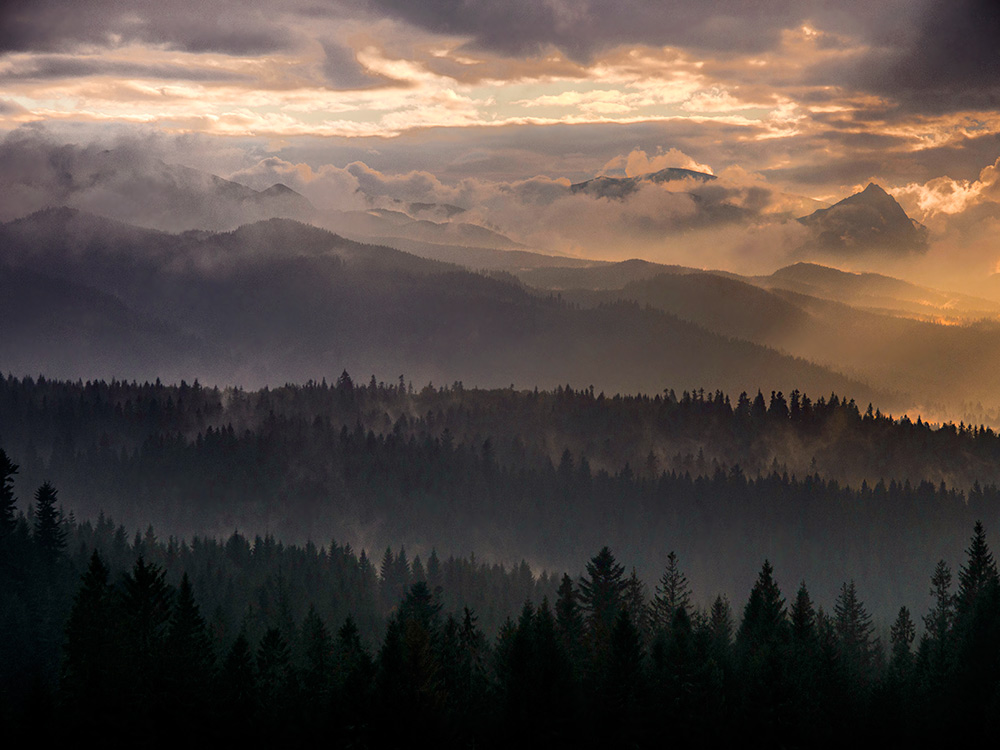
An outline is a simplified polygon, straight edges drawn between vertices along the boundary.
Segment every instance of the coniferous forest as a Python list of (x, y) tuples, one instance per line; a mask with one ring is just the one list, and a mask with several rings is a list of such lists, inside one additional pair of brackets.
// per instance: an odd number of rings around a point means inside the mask
[[(375, 382), (357, 386), (346, 372), (337, 381), (253, 392), (178, 385), (7, 379), (0, 381), (2, 532), (0, 543), (0, 720), (17, 732), (60, 738), (107, 729), (236, 741), (318, 739), (340, 746), (400, 746), (420, 737), (460, 747), (526, 744), (650, 746), (670, 741), (716, 745), (749, 736), (791, 747), (834, 745), (859, 736), (921, 744), (941, 734), (977, 736), (1000, 716), (1000, 581), (987, 538), (1000, 498), (992, 475), (1000, 442), (993, 430), (892, 418), (835, 396), (676, 393), (611, 398), (591, 390), (487, 391)], [(547, 550), (549, 565), (526, 562), (538, 550)]]

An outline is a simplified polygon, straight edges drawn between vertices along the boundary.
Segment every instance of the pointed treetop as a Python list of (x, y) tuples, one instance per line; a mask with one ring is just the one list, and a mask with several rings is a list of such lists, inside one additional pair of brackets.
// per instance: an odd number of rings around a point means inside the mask
[(979, 594), (990, 585), (998, 585), (998, 574), (995, 560), (987, 544), (984, 527), (981, 521), (977, 521), (974, 528), (974, 533), (969, 547), (966, 551), (968, 558), (967, 563), (959, 570), (959, 589), (956, 599), (957, 609), (960, 616), (971, 611)]
[(738, 636), (739, 641), (750, 644), (757, 644), (779, 640), (783, 635), (786, 625), (786, 614), (785, 601), (776, 582), (773, 578), (773, 569), (768, 560), (765, 560), (758, 578), (751, 591), (749, 599), (744, 609), (744, 615)]
[(798, 590), (795, 601), (791, 607), (790, 616), (793, 637), (798, 641), (805, 641), (810, 639), (815, 635), (816, 614), (804, 580)]
[(51, 556), (58, 556), (66, 546), (66, 532), (63, 526), (62, 515), (56, 505), (57, 497), (57, 491), (49, 482), (45, 482), (36, 490), (35, 498), (34, 540), (44, 554)]
[(659, 627), (668, 628), (673, 621), (675, 613), (681, 608), (689, 614), (690, 606), (691, 590), (686, 577), (680, 569), (676, 553), (672, 551), (668, 554), (666, 568), (657, 586), (652, 606), (652, 612), (654, 624)]

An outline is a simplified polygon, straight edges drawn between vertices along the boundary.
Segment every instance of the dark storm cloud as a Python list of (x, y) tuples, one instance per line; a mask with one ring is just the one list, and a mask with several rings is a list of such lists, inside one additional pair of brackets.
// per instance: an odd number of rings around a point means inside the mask
[[(817, 22), (825, 30), (856, 36), (882, 35), (886, 30), (905, 22), (918, 0), (883, 0), (877, 4), (860, 0), (838, 0), (834, 2), (814, 0), (704, 0), (698, 3), (687, 0), (515, 0), (499, 3), (494, 0), (371, 0), (371, 5), (431, 31), (472, 37), (476, 46), (509, 54), (531, 53), (551, 43), (575, 59), (586, 59), (597, 51), (620, 44), (667, 45), (726, 53), (758, 53), (778, 47), (782, 30), (796, 27), (807, 21)], [(844, 40), (825, 35), (818, 40), (821, 47), (838, 48)]]
[(501, 3), (490, 0), (373, 0), (373, 5), (423, 28), (440, 33), (472, 36), (477, 46), (509, 54), (528, 53), (552, 44), (576, 59), (588, 58), (594, 51), (621, 43), (672, 44), (710, 49), (754, 52), (773, 48), (781, 30), (802, 20), (802, 4), (789, 0), (776, 0), (772, 2), (736, 2), (717, 0), (695, 3), (678, 0), (651, 1), (647, 0), (548, 0), (513, 0)]
[(192, 52), (219, 52), (237, 54), (264, 53), (287, 48), (294, 43), (295, 34), (274, 15), (283, 9), (283, 2), (264, 3), (233, 0), (212, 0), (206, 3), (195, 0), (160, 0), (156, 2), (124, 3), (117, 0), (5, 0), (0, 6), (0, 53), (20, 51), (72, 51), (82, 44), (102, 45), (135, 42), (155, 43)]
[(359, 63), (353, 51), (346, 47), (331, 41), (323, 41), (322, 45), (325, 55), (322, 69), (325, 79), (335, 88), (341, 90), (362, 89), (384, 84), (389, 80), (383, 76), (371, 74)]
[(147, 64), (65, 55), (45, 55), (33, 57), (12, 67), (0, 74), (0, 80), (38, 80), (72, 78), (92, 76), (111, 76), (129, 78), (144, 78), (195, 81), (229, 81), (250, 80), (247, 76), (214, 68), (201, 68), (188, 65), (158, 64)]
[(1000, 106), (1000, 4), (995, 0), (932, 0), (924, 5), (922, 14), (902, 46), (875, 51), (866, 58), (856, 74), (856, 79), (864, 88), (897, 101), (903, 111), (944, 112), (973, 109), (994, 109)]

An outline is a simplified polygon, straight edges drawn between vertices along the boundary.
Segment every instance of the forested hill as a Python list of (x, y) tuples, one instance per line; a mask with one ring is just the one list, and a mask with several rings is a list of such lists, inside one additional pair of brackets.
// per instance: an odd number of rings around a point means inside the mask
[(869, 583), (865, 594), (875, 611), (885, 613), (901, 601), (924, 602), (927, 588), (905, 573), (958, 555), (974, 520), (997, 518), (1000, 438), (988, 429), (895, 420), (835, 396), (685, 393), (622, 397), (563, 387), (554, 391), (474, 390), (461, 385), (413, 390), (407, 382), (357, 384), (344, 372), (335, 384), (317, 383), (251, 392), (184, 385), (73, 382), (0, 378), (0, 444), (21, 468), (19, 479), (29, 489), (51, 480), (65, 509), (82, 519), (104, 512), (132, 529), (153, 524), (160, 534), (229, 536), (236, 527), (248, 533), (274, 533), (289, 541), (338, 539), (369, 550), (404, 543), (413, 553), (468, 554), (514, 563), (523, 558), (535, 569), (563, 569), (605, 543), (614, 544), (646, 577), (654, 575), (667, 548), (690, 560), (690, 577), (698, 590), (736, 595), (750, 584), (749, 577), (759, 560), (768, 556), (794, 580), (807, 579), (825, 596), (851, 576)]

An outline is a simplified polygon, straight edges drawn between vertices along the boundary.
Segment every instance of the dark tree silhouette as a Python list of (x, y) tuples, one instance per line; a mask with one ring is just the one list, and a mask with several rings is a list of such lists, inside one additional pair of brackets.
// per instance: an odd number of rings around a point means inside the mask
[(96, 730), (103, 726), (108, 718), (109, 708), (118, 704), (120, 670), (125, 666), (122, 662), (116, 631), (117, 625), (113, 590), (109, 582), (109, 572), (95, 549), (75, 598), (66, 629), (66, 638), (61, 683), (61, 688), (71, 708), (70, 722), (81, 730)]
[(66, 533), (63, 527), (63, 521), (61, 513), (56, 505), (57, 499), (57, 490), (46, 481), (38, 489), (35, 494), (35, 505), (33, 537), (37, 546), (45, 558), (49, 560), (54, 560), (62, 553), (66, 545)]
[(12, 462), (4, 450), (0, 447), (0, 540), (12, 533), (16, 523), (16, 498), (14, 492), (14, 477), (18, 472), (19, 467)]
[(657, 586), (655, 595), (651, 606), (653, 623), (655, 628), (668, 629), (673, 621), (675, 612), (679, 609), (684, 609), (690, 616), (690, 605), (691, 591), (686, 577), (680, 569), (675, 551), (671, 551), (668, 555), (666, 568)]

